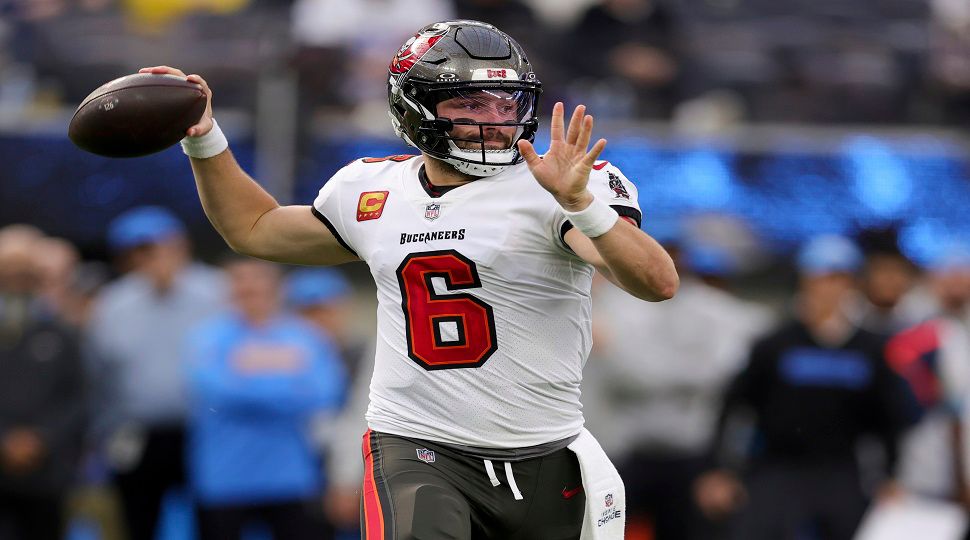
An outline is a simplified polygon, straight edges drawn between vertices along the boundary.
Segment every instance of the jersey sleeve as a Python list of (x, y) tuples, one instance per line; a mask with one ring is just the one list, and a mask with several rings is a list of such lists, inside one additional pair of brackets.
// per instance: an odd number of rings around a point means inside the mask
[(342, 201), (346, 190), (342, 188), (350, 177), (352, 164), (341, 169), (328, 180), (320, 190), (311, 208), (313, 215), (325, 225), (343, 247), (355, 255), (360, 257), (352, 245), (351, 224), (347, 219), (354, 219), (344, 215), (346, 206)]
[[(640, 228), (642, 216), (638, 201), (638, 194), (636, 186), (616, 167), (608, 162), (602, 161), (595, 164), (589, 178), (588, 188), (593, 196), (606, 202), (622, 217), (631, 218)], [(561, 209), (557, 209), (556, 220), (560, 243), (565, 244), (565, 235), (573, 226)]]

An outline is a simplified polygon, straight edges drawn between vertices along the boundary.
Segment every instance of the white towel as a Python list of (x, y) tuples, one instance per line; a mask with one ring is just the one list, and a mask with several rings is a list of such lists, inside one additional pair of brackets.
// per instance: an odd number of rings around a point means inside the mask
[(626, 511), (625, 502), (625, 489), (621, 478), (610, 460), (592, 434), (584, 428), (578, 437), (567, 447), (577, 455), (580, 466), (586, 499), (586, 513), (580, 540), (622, 540), (624, 535)]

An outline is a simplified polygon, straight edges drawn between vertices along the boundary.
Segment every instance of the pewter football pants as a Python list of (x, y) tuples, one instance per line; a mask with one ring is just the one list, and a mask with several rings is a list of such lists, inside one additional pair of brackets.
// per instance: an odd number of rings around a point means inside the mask
[(585, 502), (579, 465), (575, 453), (565, 448), (542, 457), (509, 463), (497, 461), (487, 464), (482, 460), (430, 442), (368, 431), (363, 440), (365, 467), (361, 520), (362, 538), (366, 540), (579, 540), (583, 522)]

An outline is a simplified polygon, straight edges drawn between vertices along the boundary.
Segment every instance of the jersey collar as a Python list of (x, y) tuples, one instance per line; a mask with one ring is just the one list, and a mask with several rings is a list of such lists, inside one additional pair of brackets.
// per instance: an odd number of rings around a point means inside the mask
[(424, 164), (421, 164), (418, 173), (418, 178), (421, 185), (425, 192), (432, 198), (438, 198), (450, 191), (463, 185), (441, 186), (436, 186), (432, 184), (426, 172), (426, 168)]

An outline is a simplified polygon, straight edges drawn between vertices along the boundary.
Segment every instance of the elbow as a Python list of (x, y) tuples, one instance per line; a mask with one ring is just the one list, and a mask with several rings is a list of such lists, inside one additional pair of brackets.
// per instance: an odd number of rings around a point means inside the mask
[(656, 257), (651, 260), (641, 268), (642, 283), (646, 284), (649, 291), (648, 297), (640, 297), (645, 300), (656, 302), (672, 299), (678, 291), (680, 286), (680, 279), (674, 262), (666, 252), (662, 252), (662, 256)]
[(628, 293), (637, 298), (651, 302), (658, 302), (671, 299), (676, 295), (680, 285), (680, 278), (671, 264), (670, 270), (661, 273), (645, 270), (630, 281), (621, 282), (613, 281)]
[(230, 249), (235, 253), (243, 256), (263, 259), (267, 259), (269, 254), (265, 252), (265, 249), (260, 249), (259, 244), (253, 241), (250, 235), (236, 235), (222, 234), (223, 238)]
[(256, 257), (256, 253), (248, 246), (243, 242), (225, 237), (224, 238), (228, 246), (234, 253), (245, 256)]
[(679, 277), (675, 274), (672, 279), (667, 280), (655, 289), (655, 301), (662, 301), (672, 299), (676, 294), (679, 289), (680, 282)]
[(247, 244), (248, 235), (242, 234), (239, 230), (226, 227), (216, 221), (212, 221), (213, 226), (226, 244), (231, 250), (237, 254), (251, 256), (252, 249)]
[(678, 291), (680, 286), (680, 278), (672, 259), (669, 259), (669, 263), (664, 269), (663, 276), (659, 284), (657, 291), (660, 301), (672, 299)]
[(644, 298), (649, 301), (658, 302), (668, 300), (673, 298), (679, 289), (680, 284), (680, 280), (676, 270), (672, 270), (669, 275), (665, 276), (659, 280), (655, 281), (651, 290), (650, 298)]
[(657, 292), (659, 301), (672, 299), (676, 294), (679, 289), (680, 281), (678, 276), (674, 275), (673, 279), (663, 285)]

